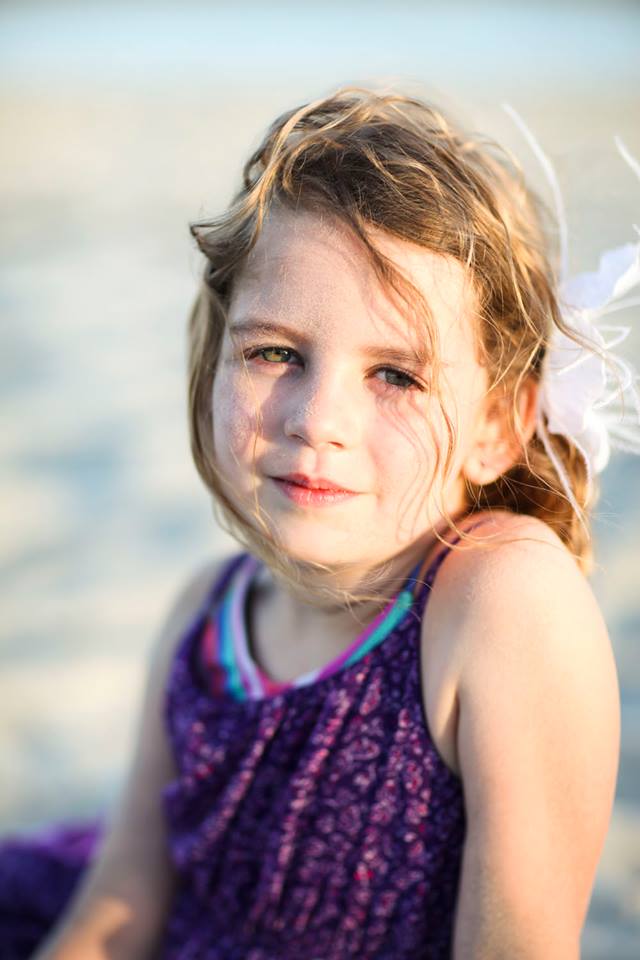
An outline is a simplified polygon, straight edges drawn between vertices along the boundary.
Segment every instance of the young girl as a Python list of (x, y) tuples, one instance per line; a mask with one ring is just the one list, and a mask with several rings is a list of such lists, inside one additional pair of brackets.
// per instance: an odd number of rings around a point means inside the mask
[[(227, 212), (192, 229), (208, 264), (190, 324), (189, 410), (195, 463), (225, 523), (246, 550), (193, 578), (174, 607), (152, 657), (135, 755), (126, 787), (63, 918), (37, 953), (38, 960), (163, 957), (173, 960), (405, 960), (421, 958), (567, 960), (579, 957), (579, 941), (615, 792), (619, 738), (618, 684), (607, 631), (585, 577), (590, 568), (588, 513), (595, 500), (593, 476), (607, 461), (609, 435), (594, 406), (603, 365), (615, 366), (601, 337), (587, 342), (577, 299), (574, 314), (561, 302), (537, 207), (510, 161), (493, 146), (464, 136), (427, 104), (400, 96), (347, 89), (279, 117), (245, 167), (243, 186)], [(69, 831), (5, 852), (9, 882), (22, 911), (5, 936), (27, 953), (65, 903), (92, 847), (92, 833)], [(566, 347), (584, 379), (560, 381), (556, 361)]]

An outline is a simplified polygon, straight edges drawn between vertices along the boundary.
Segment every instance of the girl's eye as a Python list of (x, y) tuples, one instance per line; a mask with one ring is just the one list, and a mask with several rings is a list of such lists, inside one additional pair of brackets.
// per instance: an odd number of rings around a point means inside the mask
[(418, 382), (409, 374), (399, 369), (388, 367), (382, 367), (377, 370), (376, 373), (385, 375), (385, 381), (388, 386), (396, 387), (405, 390), (410, 388), (419, 386)]
[(286, 363), (295, 355), (295, 351), (287, 348), (272, 346), (262, 347), (251, 349), (246, 355), (246, 359), (253, 359), (257, 357), (261, 359), (265, 362), (273, 365)]

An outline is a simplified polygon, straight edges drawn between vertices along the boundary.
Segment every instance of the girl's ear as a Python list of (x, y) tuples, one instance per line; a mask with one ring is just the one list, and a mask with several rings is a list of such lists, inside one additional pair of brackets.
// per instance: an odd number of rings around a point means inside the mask
[(516, 406), (520, 428), (520, 436), (510, 427), (509, 406), (513, 399), (504, 395), (497, 397), (488, 395), (475, 432), (475, 439), (462, 467), (462, 475), (471, 483), (478, 486), (487, 485), (495, 481), (521, 459), (523, 449), (534, 434), (536, 426), (536, 414), (539, 384), (531, 378), (527, 378), (520, 387)]

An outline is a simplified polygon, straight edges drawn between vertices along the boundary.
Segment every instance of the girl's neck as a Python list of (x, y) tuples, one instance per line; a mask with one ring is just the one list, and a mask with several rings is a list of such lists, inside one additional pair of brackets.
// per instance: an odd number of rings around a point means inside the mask
[(273, 681), (286, 682), (325, 665), (343, 652), (375, 617), (384, 605), (377, 601), (363, 601), (349, 609), (335, 604), (320, 606), (310, 604), (275, 581), (268, 570), (264, 576), (254, 580), (250, 593), (248, 638), (252, 657)]

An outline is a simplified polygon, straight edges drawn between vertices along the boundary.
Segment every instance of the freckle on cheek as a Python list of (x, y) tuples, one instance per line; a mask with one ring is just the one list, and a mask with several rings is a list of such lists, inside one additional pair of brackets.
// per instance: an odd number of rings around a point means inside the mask
[(220, 391), (214, 395), (214, 407), (213, 414), (214, 434), (217, 447), (223, 445), (231, 449), (238, 455), (242, 454), (252, 447), (257, 424), (257, 413), (254, 404), (239, 396)]

